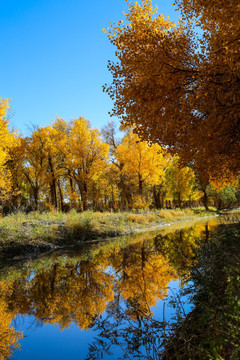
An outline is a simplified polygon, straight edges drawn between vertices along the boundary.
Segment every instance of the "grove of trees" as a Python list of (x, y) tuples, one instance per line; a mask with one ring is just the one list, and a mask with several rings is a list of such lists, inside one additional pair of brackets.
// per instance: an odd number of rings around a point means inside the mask
[(33, 129), (31, 136), (25, 137), (9, 129), (9, 121), (6, 116), (10, 103), (6, 100), (2, 100), (0, 104), (0, 135), (1, 139), (0, 152), (0, 212), (6, 214), (12, 211), (54, 210), (63, 211), (74, 209), (81, 212), (88, 209), (99, 210), (116, 210), (195, 206), (204, 203), (207, 209), (208, 204), (215, 204), (219, 209), (239, 204), (240, 195), (237, 181), (224, 187), (219, 188), (213, 183), (208, 182), (205, 188), (202, 187), (197, 171), (191, 165), (183, 166), (178, 155), (171, 155), (168, 149), (156, 143), (152, 144), (142, 140), (132, 129), (125, 130), (121, 136), (114, 123), (108, 123), (101, 132), (97, 129), (91, 127), (90, 122), (81, 117), (67, 122), (63, 119), (57, 118), (51, 125)]

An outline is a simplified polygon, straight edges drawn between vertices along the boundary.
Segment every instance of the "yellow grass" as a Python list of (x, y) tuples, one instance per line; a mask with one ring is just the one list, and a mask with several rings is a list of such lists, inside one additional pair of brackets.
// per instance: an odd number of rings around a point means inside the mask
[(153, 222), (156, 221), (156, 215), (154, 214), (127, 214), (127, 219), (134, 223), (143, 224), (148, 224)]
[(182, 218), (183, 217), (189, 216), (193, 216), (194, 215), (192, 210), (190, 209), (170, 209), (163, 209), (159, 211), (159, 214), (160, 218), (170, 220), (170, 221), (174, 220), (178, 220)]

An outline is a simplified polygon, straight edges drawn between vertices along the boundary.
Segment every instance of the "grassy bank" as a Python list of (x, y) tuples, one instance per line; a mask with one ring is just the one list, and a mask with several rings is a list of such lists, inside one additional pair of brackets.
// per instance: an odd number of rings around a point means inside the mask
[(17, 256), (20, 254), (25, 255), (29, 254), (34, 255), (35, 253), (44, 252), (62, 246), (76, 245), (85, 241), (100, 238), (112, 237), (142, 231), (174, 222), (183, 221), (213, 215), (213, 212), (207, 212), (200, 208), (195, 209), (173, 210), (162, 210), (138, 213), (128, 212), (111, 213), (109, 212), (102, 213), (89, 211), (82, 213), (78, 213), (74, 211), (69, 213), (60, 213), (54, 212), (42, 213), (36, 212), (28, 214), (20, 213), (10, 215), (0, 219), (0, 257)]

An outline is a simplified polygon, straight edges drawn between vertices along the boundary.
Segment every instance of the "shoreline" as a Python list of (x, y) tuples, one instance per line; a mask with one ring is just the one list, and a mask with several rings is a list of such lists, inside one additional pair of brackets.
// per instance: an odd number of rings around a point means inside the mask
[[(38, 256), (57, 250), (70, 248), (83, 245), (112, 239), (123, 236), (129, 236), (140, 233), (149, 232), (156, 232), (165, 228), (173, 227), (173, 232), (176, 226), (181, 228), (184, 224), (191, 223), (193, 224), (206, 219), (216, 218), (227, 214), (221, 213), (202, 211), (198, 213), (188, 209), (187, 213), (183, 210), (164, 210), (165, 217), (161, 217), (161, 211), (151, 211), (143, 214), (129, 213), (91, 213), (93, 212), (78, 214), (47, 214), (36, 216), (36, 214), (31, 214), (27, 216), (23, 214), (18, 214), (7, 217), (0, 220), (0, 258), (1, 262), (12, 260), (20, 260), (39, 257)], [(175, 215), (175, 219), (169, 220), (170, 215)], [(237, 210), (230, 213), (239, 213)], [(61, 220), (58, 219), (62, 216)]]

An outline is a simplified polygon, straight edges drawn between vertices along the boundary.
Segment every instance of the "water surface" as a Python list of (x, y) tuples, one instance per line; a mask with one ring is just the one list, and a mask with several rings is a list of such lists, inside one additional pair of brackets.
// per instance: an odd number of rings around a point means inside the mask
[(193, 294), (197, 294), (196, 285), (199, 281), (192, 275), (193, 269), (197, 267), (202, 251), (220, 229), (227, 229), (228, 225), (218, 225), (225, 222), (237, 222), (236, 217), (226, 219), (220, 218), (216, 221), (207, 219), (193, 226), (184, 227), (179, 225), (177, 230), (169, 228), (160, 230), (156, 233), (143, 233), (135, 237), (121, 238), (65, 252), (52, 254), (37, 260), (13, 264), (7, 266), (3, 264), (0, 274), (0, 359), (7, 358), (12, 352), (12, 358), (17, 360), (40, 359), (101, 359), (134, 358), (134, 357), (151, 359), (164, 358), (171, 336), (177, 333), (177, 327), (196, 306)]

